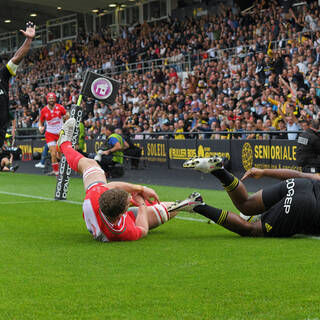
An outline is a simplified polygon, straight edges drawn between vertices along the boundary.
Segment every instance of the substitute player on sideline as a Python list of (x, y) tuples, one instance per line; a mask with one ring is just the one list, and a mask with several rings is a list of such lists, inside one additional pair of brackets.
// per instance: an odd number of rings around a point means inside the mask
[[(58, 146), (65, 156), (70, 167), (83, 175), (83, 181), (86, 194), (83, 204), (83, 216), (88, 230), (93, 235), (94, 239), (105, 242), (112, 241), (126, 241), (137, 240), (147, 235), (149, 230), (158, 226), (164, 223), (175, 216), (178, 212), (168, 212), (167, 207), (173, 204), (170, 202), (163, 202), (147, 206), (145, 202), (153, 199), (159, 202), (158, 196), (153, 189), (139, 185), (122, 182), (113, 182), (107, 183), (104, 172), (95, 160), (87, 158), (72, 148), (71, 142), (75, 127), (75, 119), (71, 118), (65, 122), (60, 133), (60, 137), (58, 141)], [(129, 207), (131, 200), (135, 202), (137, 207)]]
[(32, 40), (35, 36), (35, 25), (31, 22), (26, 23), (26, 30), (20, 30), (26, 38), (26, 39), (22, 45), (6, 65), (0, 68), (0, 148), (3, 146), (7, 129), (10, 121), (9, 114), (9, 80), (11, 76), (15, 76), (18, 68), (19, 64), (22, 60), (27, 54), (30, 48)]
[(286, 180), (269, 187), (268, 187), (249, 196), (243, 183), (222, 167), (223, 163), (221, 157), (213, 157), (211, 158), (196, 158), (186, 161), (183, 166), (187, 168), (191, 168), (206, 173), (210, 173), (220, 180), (235, 206), (239, 209), (241, 213), (248, 216), (248, 220), (252, 216), (260, 215), (261, 220), (251, 223), (234, 213), (207, 205), (203, 201), (200, 193), (194, 193), (185, 200), (178, 201), (168, 209), (175, 210), (184, 210), (190, 212), (196, 212), (208, 218), (227, 229), (243, 236), (262, 237), (288, 237), (298, 234), (320, 234), (320, 177), (315, 174), (303, 173), (298, 171), (286, 169), (261, 169), (253, 168), (246, 172), (242, 179), (243, 180), (249, 177), (258, 178), (265, 176), (282, 180)]
[(63, 118), (67, 119), (69, 116), (65, 108), (60, 104), (56, 104), (56, 97), (55, 93), (51, 92), (47, 94), (47, 105), (41, 110), (40, 114), (39, 125), (38, 123), (40, 133), (44, 133), (45, 128), (44, 123), (46, 120), (46, 130), (45, 135), (46, 143), (49, 148), (50, 154), (51, 154), (52, 172), (48, 173), (50, 174), (58, 176), (59, 172), (59, 165), (57, 156), (56, 145), (59, 138), (59, 134), (63, 124)]

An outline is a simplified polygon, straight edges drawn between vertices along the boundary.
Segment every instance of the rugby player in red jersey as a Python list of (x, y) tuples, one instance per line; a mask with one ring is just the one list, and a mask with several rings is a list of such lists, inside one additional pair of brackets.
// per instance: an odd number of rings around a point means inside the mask
[[(58, 146), (65, 156), (70, 167), (83, 175), (83, 181), (86, 194), (83, 204), (83, 215), (87, 228), (94, 238), (94, 239), (105, 242), (114, 241), (128, 241), (137, 240), (147, 235), (149, 230), (158, 226), (164, 223), (176, 215), (177, 211), (168, 212), (167, 207), (173, 204), (170, 202), (160, 202), (157, 194), (153, 189), (139, 185), (122, 182), (111, 182), (107, 183), (104, 172), (95, 160), (87, 158), (72, 148), (71, 142), (75, 126), (75, 118), (70, 118), (63, 125), (58, 142)], [(129, 207), (132, 200), (136, 205), (136, 207)], [(154, 200), (153, 204), (145, 203)]]
[(59, 137), (59, 133), (62, 127), (63, 123), (63, 118), (69, 118), (65, 108), (60, 104), (56, 103), (56, 97), (55, 93), (51, 92), (47, 94), (47, 105), (41, 110), (40, 114), (39, 125), (39, 129), (40, 133), (44, 133), (45, 128), (43, 123), (46, 122), (46, 128), (45, 137), (47, 145), (48, 145), (51, 156), (52, 168), (52, 174), (57, 176), (59, 172), (59, 165), (57, 157), (56, 144)]

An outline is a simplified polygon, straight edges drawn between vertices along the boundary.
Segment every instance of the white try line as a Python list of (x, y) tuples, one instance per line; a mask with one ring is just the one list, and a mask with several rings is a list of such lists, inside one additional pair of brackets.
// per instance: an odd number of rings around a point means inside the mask
[[(3, 191), (0, 190), (0, 194), (3, 194), (11, 196), (16, 196), (28, 198), (43, 200), (48, 201), (52, 201), (66, 203), (74, 204), (78, 205), (82, 205), (82, 202), (73, 201), (69, 200), (64, 200), (60, 201), (50, 198), (38, 196), (15, 193), (14, 193)], [(192, 221), (204, 223), (214, 224), (215, 223), (207, 219), (200, 219), (189, 217), (176, 216), (175, 219), (178, 219), (188, 221)], [(294, 237), (301, 238), (308, 238), (313, 239), (320, 240), (320, 236), (313, 236), (301, 235), (297, 235)], [(24, 203), (28, 203), (27, 201)]]
[[(39, 196), (30, 195), (17, 193), (14, 193), (0, 190), (0, 194), (4, 194), (5, 195), (23, 197), (28, 198), (37, 199), (45, 201), (59, 202), (64, 203), (69, 203), (78, 205), (82, 205), (82, 202), (73, 201), (67, 200), (61, 200), (61, 201), (50, 198)], [(208, 223), (208, 220), (189, 217), (176, 216), (175, 219), (177, 219), (189, 221), (203, 222)], [(28, 201), (26, 201), (24, 202), (27, 203), (28, 203)], [(33, 201), (29, 201), (29, 202), (35, 202)], [(12, 203), (13, 205), (13, 202), (10, 202), (10, 204)], [(15, 202), (18, 203), (20, 202)]]
[(24, 204), (35, 203), (39, 203), (50, 202), (50, 200), (34, 200), (32, 201), (21, 201), (15, 202), (17, 201), (5, 202), (1, 202), (1, 205), (6, 204)]
[[(25, 194), (15, 193), (3, 191), (0, 190), (0, 194), (3, 194), (11, 196), (15, 196), (28, 198), (39, 199), (39, 200), (52, 201), (58, 202), (58, 201), (52, 198), (50, 198), (39, 196), (29, 195)], [(63, 200), (63, 202), (65, 202), (73, 204), (82, 205), (82, 202), (73, 201), (67, 200)]]

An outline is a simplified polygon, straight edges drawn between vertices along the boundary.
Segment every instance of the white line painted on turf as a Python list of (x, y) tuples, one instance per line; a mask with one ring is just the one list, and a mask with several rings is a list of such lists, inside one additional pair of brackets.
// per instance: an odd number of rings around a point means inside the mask
[[(0, 190), (0, 194), (3, 194), (13, 196), (18, 196), (27, 198), (31, 198), (35, 199), (51, 201), (60, 202), (56, 200), (51, 198), (29, 195), (24, 194), (14, 193), (3, 191)], [(208, 220), (188, 217), (176, 216), (175, 219), (183, 220), (188, 221), (193, 221), (197, 222), (208, 223)], [(69, 200), (62, 200), (61, 202), (65, 203), (69, 203), (78, 205), (82, 205), (82, 202), (73, 201)], [(311, 239), (320, 240), (320, 236), (312, 236), (302, 235), (301, 234), (301, 238), (307, 238)], [(214, 224), (213, 222), (209, 221), (210, 224)], [(300, 235), (298, 236), (299, 238), (300, 236)]]
[[(5, 194), (5, 195), (22, 197), (50, 201), (60, 202), (60, 201), (55, 200), (55, 199), (38, 196), (15, 193), (14, 193), (3, 191), (0, 190), (0, 194)], [(188, 217), (176, 216), (175, 219), (185, 220), (189, 221), (204, 222), (208, 223), (208, 220), (194, 218)], [(82, 205), (82, 202), (73, 201), (67, 200), (62, 200), (63, 203), (69, 203), (73, 204)], [(27, 200), (26, 203), (28, 203)]]
[(199, 219), (195, 218), (187, 217), (176, 216), (175, 219), (177, 219), (191, 221), (203, 222), (208, 223), (208, 220), (203, 219)]
[[(0, 190), (0, 194), (3, 194), (13, 196), (17, 196), (21, 197), (37, 199), (50, 201), (54, 201), (58, 202), (57, 200), (50, 198), (39, 196), (28, 195), (24, 194), (14, 193), (3, 191)], [(82, 205), (82, 202), (73, 201), (67, 200), (63, 200), (60, 202), (64, 202), (74, 204)]]
[(19, 204), (34, 203), (40, 203), (49, 202), (52, 200), (38, 200), (40, 201), (35, 200), (33, 201), (27, 201), (11, 202), (13, 201), (9, 202), (1, 202), (1, 205), (6, 204)]

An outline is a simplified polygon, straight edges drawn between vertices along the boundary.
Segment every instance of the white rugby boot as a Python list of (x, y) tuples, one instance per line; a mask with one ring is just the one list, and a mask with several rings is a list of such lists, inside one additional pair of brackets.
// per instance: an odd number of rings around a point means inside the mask
[(58, 140), (57, 142), (58, 148), (60, 151), (60, 146), (65, 142), (69, 141), (70, 143), (72, 140), (76, 122), (74, 118), (69, 118), (63, 125), (59, 135), (60, 135)]
[(36, 166), (34, 167), (39, 168), (45, 168), (45, 164), (43, 164), (40, 162), (34, 165)]
[(193, 192), (193, 193), (189, 195), (186, 199), (176, 201), (167, 208), (168, 212), (175, 211), (179, 211), (194, 212), (193, 210), (196, 206), (203, 205), (204, 203), (201, 194), (197, 192)]
[(103, 150), (98, 150), (98, 151), (95, 157), (94, 158), (95, 161), (100, 162), (101, 162), (102, 157), (103, 153)]
[(183, 165), (184, 168), (191, 168), (200, 171), (204, 173), (209, 173), (216, 170), (223, 168), (223, 160), (221, 157), (217, 156), (212, 156), (214, 157), (206, 158), (193, 158), (184, 162)]

